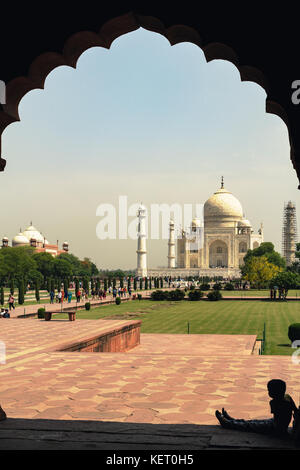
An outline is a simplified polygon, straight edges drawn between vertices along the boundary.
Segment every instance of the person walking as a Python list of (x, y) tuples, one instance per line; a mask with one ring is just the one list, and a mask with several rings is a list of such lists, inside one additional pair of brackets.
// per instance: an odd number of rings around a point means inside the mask
[(15, 305), (14, 304), (15, 300), (12, 294), (11, 293), (8, 300), (9, 306), (9, 307), (10, 312), (12, 308), (15, 309)]
[(54, 298), (55, 294), (53, 290), (51, 290), (50, 293), (50, 303), (53, 304), (54, 302)]

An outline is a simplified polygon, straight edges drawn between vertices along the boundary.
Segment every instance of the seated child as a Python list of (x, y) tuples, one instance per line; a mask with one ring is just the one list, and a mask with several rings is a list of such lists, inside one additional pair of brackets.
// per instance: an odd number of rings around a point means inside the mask
[(6, 414), (2, 408), (0, 404), (0, 421), (5, 420), (7, 418)]
[(222, 414), (220, 411), (216, 410), (215, 414), (221, 425), (226, 428), (266, 434), (281, 435), (286, 435), (288, 431), (288, 427), (294, 414), (294, 419), (298, 414), (298, 410), (291, 396), (285, 393), (286, 389), (286, 384), (284, 381), (277, 379), (272, 379), (267, 385), (269, 395), (272, 399), (270, 402), (271, 413), (273, 414), (273, 418), (260, 420), (250, 420), (236, 419), (232, 417), (222, 407)]

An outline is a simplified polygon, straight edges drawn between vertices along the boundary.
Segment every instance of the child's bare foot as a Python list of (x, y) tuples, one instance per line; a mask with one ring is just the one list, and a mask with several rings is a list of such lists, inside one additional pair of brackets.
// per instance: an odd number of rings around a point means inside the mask
[(234, 420), (234, 418), (229, 415), (223, 407), (222, 409), (222, 414), (226, 419), (230, 420)]
[(7, 418), (6, 414), (0, 405), (0, 421), (5, 420)]

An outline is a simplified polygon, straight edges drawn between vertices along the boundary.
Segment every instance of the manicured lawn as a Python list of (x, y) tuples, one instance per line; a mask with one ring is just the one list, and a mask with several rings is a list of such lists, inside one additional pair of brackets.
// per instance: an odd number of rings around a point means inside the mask
[[(114, 304), (93, 308), (89, 311), (82, 310), (77, 312), (77, 318), (88, 319), (95, 319), (115, 316), (126, 319), (142, 319), (141, 333), (173, 333), (182, 334), (187, 333), (188, 323), (189, 321), (191, 334), (255, 334), (261, 339), (264, 325), (266, 322), (266, 345), (265, 354), (290, 355), (295, 351), (290, 346), (290, 342), (287, 335), (288, 327), (291, 323), (300, 322), (300, 302), (294, 301), (287, 302), (251, 301), (224, 301), (212, 302), (206, 301), (156, 302), (148, 300), (126, 302), (118, 306)], [(54, 318), (67, 318), (67, 314), (59, 314)]]
[[(248, 290), (243, 290), (229, 291), (223, 290), (221, 291), (223, 296), (226, 297), (264, 297), (269, 298), (270, 296), (270, 290), (268, 289), (261, 290), (247, 289)], [(286, 297), (299, 297), (299, 301), (300, 299), (300, 291), (292, 289), (288, 291), (288, 296)], [(278, 292), (277, 295), (278, 297)]]

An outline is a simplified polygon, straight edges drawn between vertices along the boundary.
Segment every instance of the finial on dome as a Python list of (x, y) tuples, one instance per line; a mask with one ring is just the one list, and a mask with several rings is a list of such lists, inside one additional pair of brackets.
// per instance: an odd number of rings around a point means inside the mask
[(224, 178), (222, 175), (221, 180), (221, 189), (224, 189)]

